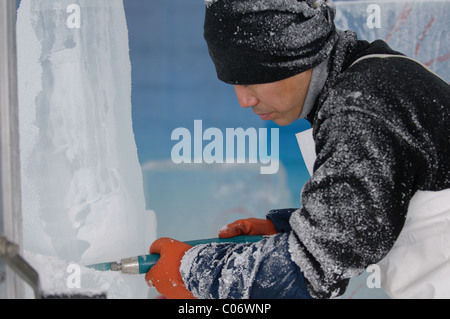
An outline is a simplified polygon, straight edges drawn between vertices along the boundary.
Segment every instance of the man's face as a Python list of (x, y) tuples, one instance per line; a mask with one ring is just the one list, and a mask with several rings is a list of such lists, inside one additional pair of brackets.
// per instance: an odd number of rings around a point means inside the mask
[(280, 81), (270, 83), (250, 85), (235, 85), (234, 88), (240, 105), (245, 108), (252, 107), (253, 112), (261, 117), (262, 120), (271, 120), (281, 126), (289, 125), (296, 120), (300, 116), (307, 93), (311, 77), (312, 69), (291, 77)]

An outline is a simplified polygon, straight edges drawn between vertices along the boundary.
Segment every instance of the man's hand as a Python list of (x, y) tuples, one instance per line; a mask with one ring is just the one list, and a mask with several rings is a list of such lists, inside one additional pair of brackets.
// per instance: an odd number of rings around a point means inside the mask
[(227, 238), (239, 236), (244, 235), (272, 235), (278, 233), (272, 221), (264, 219), (251, 218), (245, 219), (238, 220), (228, 225), (222, 229), (219, 233), (219, 238)]
[(170, 299), (195, 299), (191, 292), (186, 289), (180, 273), (181, 260), (185, 253), (193, 246), (168, 238), (160, 238), (153, 243), (150, 248), (150, 254), (160, 254), (160, 258), (156, 264), (150, 269), (145, 276), (146, 281), (150, 287), (155, 287), (161, 294)]

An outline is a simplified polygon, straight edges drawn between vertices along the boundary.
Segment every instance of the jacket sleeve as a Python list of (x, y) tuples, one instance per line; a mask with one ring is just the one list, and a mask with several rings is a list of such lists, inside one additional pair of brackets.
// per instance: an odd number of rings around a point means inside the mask
[(288, 248), (288, 242), (289, 232), (268, 237), (257, 243), (240, 244), (230, 243), (211, 244), (195, 246), (186, 253), (182, 260), (180, 272), (188, 290), (192, 292), (196, 298), (203, 299), (265, 299), (300, 298), (307, 299), (311, 298), (306, 288), (300, 268), (291, 260)]
[(299, 209), (275, 209), (277, 210), (272, 210), (267, 213), (266, 217), (267, 219), (272, 221), (274, 225), (276, 230), (280, 233), (290, 232), (292, 229), (290, 224), (289, 221), (291, 217), (292, 213)]

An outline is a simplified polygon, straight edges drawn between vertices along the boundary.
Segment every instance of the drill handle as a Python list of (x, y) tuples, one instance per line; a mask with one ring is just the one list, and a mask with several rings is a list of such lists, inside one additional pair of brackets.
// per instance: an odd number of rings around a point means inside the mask
[[(254, 236), (238, 236), (230, 238), (215, 238), (186, 241), (185, 243), (189, 245), (194, 246), (205, 244), (218, 243), (250, 243), (257, 242), (266, 237), (263, 236), (256, 235)], [(138, 256), (139, 270), (139, 274), (144, 274), (148, 272), (157, 262), (161, 256), (158, 254), (147, 254), (149, 255)]]

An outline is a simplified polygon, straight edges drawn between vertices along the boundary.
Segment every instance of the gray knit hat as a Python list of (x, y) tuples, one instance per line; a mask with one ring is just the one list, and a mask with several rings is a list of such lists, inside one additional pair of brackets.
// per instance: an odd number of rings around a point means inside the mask
[(326, 59), (331, 52), (338, 38), (334, 22), (335, 11), (334, 6), (330, 0), (206, 0), (206, 11), (204, 33), (210, 55), (215, 65), (217, 73), (219, 79), (230, 84), (258, 84), (278, 81), (295, 75), (312, 68)]

